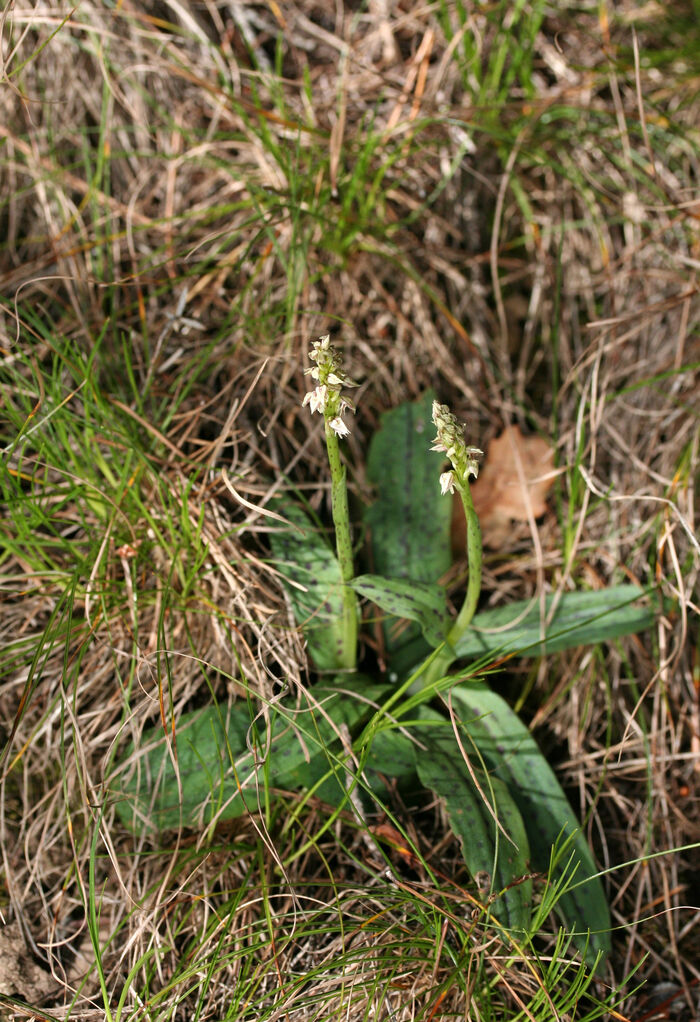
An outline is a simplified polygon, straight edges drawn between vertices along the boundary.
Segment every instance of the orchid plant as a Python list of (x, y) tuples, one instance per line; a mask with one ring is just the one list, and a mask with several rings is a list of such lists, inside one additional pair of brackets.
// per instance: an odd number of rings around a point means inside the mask
[[(536, 933), (554, 908), (588, 963), (596, 968), (610, 947), (610, 916), (601, 879), (585, 837), (556, 776), (531, 734), (506, 701), (483, 680), (486, 670), (514, 656), (535, 656), (636, 631), (651, 625), (651, 611), (639, 605), (640, 589), (627, 585), (545, 599), (545, 616), (526, 602), (476, 614), (481, 588), (482, 543), (470, 489), (482, 451), (468, 443), (465, 429), (446, 406), (429, 396), (386, 413), (370, 447), (366, 472), (378, 495), (365, 514), (373, 574), (356, 574), (346, 471), (339, 444), (350, 432), (346, 419), (356, 408), (345, 392), (358, 385), (345, 373), (340, 355), (326, 336), (312, 344), (308, 373), (314, 384), (302, 404), (322, 416), (331, 482), (332, 546), (304, 507), (287, 500), (274, 505), (290, 525), (270, 535), (273, 558), (284, 577), (292, 610), (305, 638), (316, 681), (290, 702), (278, 701), (267, 709), (265, 727), (253, 726), (247, 702), (198, 710), (177, 722), (177, 759), (169, 751), (168, 738), (156, 727), (139, 749), (130, 749), (118, 784), (117, 812), (136, 829), (213, 825), (220, 820), (258, 811), (262, 779), (268, 793), (298, 791), (336, 806), (389, 812), (393, 786), (415, 793), (428, 789), (441, 799), (475, 884), (473, 896), (480, 918), (518, 948)], [(466, 518), (467, 585), (461, 609), (452, 621), (440, 578), (450, 565), (450, 502), (443, 497), (458, 492)], [(373, 637), (360, 634), (360, 599), (377, 608), (380, 628)], [(356, 670), (359, 640), (380, 651), (372, 676)], [(437, 433), (431, 446), (425, 434), (429, 417)], [(348, 735), (353, 742), (353, 757), (348, 759)]]
[(356, 667), (358, 610), (356, 596), (349, 584), (354, 574), (351, 533), (349, 515), (346, 471), (340, 459), (339, 440), (351, 434), (342, 416), (348, 410), (355, 411), (353, 403), (342, 392), (344, 387), (358, 386), (346, 375), (339, 357), (330, 343), (330, 335), (326, 335), (313, 345), (309, 357), (315, 364), (304, 372), (318, 382), (314, 390), (307, 392), (301, 406), (309, 405), (312, 413), (317, 412), (323, 414), (326, 445), (331, 479), (331, 507), (335, 530), (337, 558), (343, 585), (341, 592), (342, 611), (341, 628), (344, 634), (343, 648), (343, 662), (337, 666), (352, 669)]

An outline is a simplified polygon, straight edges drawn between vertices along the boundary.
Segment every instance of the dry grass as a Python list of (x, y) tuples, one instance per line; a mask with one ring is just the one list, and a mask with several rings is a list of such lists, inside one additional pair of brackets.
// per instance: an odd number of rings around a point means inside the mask
[[(697, 549), (686, 532), (697, 519), (700, 214), (700, 99), (691, 58), (661, 57), (659, 21), (672, 47), (680, 38), (660, 14), (622, 4), (605, 24), (594, 9), (527, 11), (514, 27), (476, 4), (461, 27), (456, 4), (316, 3), (52, 5), (15, 0), (2, 15), (0, 314), (2, 318), (4, 497), (14, 511), (0, 526), (3, 666), (0, 702), (6, 748), (1, 790), (2, 917), (20, 921), (28, 942), (58, 978), (45, 1003), (55, 1018), (104, 1019), (94, 944), (114, 1015), (123, 1018), (436, 1019), (515, 1015), (535, 994), (531, 972), (485, 947), (472, 957), (458, 855), (438, 816), (423, 818), (414, 843), (437, 872), (454, 878), (454, 891), (418, 870), (396, 887), (368, 857), (350, 818), (339, 821), (300, 858), (294, 852), (327, 818), (317, 804), (290, 823), (283, 810), (217, 833), (135, 838), (117, 823), (105, 784), (120, 752), (156, 719), (235, 692), (241, 679), (265, 697), (306, 682), (305, 657), (274, 568), (266, 561), (265, 520), (257, 511), (280, 481), (291, 480), (320, 505), (325, 480), (319, 431), (300, 405), (306, 349), (317, 335), (339, 327), (349, 372), (363, 383), (348, 456), (359, 494), (366, 443), (382, 411), (431, 387), (473, 424), (483, 446), (509, 422), (553, 438), (562, 472), (552, 510), (534, 533), (525, 526), (486, 561), (484, 605), (531, 594), (545, 584), (601, 586), (624, 575), (674, 598), (652, 634), (607, 648), (562, 654), (503, 681), (515, 698), (529, 684), (526, 712), (555, 756), (603, 866), (627, 864), (607, 877), (618, 937), (606, 983), (614, 986), (647, 955), (637, 979), (682, 988), (689, 1019), (699, 977), (697, 854), (700, 839)], [(525, 61), (516, 71), (512, 48), (497, 75), (497, 53), (520, 33)], [(634, 998), (619, 1007), (628, 1017), (650, 1017)], [(583, 1018), (584, 1002), (560, 1013)], [(31, 1001), (32, 989), (4, 990)]]

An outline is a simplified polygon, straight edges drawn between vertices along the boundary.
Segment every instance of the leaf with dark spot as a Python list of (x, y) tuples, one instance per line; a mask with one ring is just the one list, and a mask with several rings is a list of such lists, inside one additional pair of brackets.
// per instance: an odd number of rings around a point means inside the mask
[[(372, 437), (367, 462), (367, 478), (376, 487), (377, 499), (366, 511), (365, 519), (370, 529), (373, 573), (388, 579), (410, 579), (423, 583), (436, 583), (451, 565), (450, 534), (452, 505), (440, 493), (439, 476), (444, 459), (441, 455), (430, 450), (435, 434), (431, 419), (434, 394), (428, 391), (418, 402), (403, 404), (383, 415), (380, 427)], [(414, 627), (404, 632), (398, 642), (385, 627), (385, 638), (388, 651), (418, 636), (418, 629)], [(423, 653), (427, 650), (426, 644), (419, 640)]]
[(175, 743), (164, 737), (162, 725), (143, 734), (137, 749), (128, 748), (112, 790), (116, 797), (116, 810), (121, 819), (136, 830), (205, 826), (213, 820), (227, 820), (257, 809), (266, 789), (309, 790), (320, 781), (324, 781), (316, 794), (337, 805), (346, 795), (347, 773), (342, 765), (346, 756), (338, 736), (342, 724), (351, 730), (373, 715), (373, 704), (380, 702), (389, 691), (357, 673), (337, 677), (334, 685), (319, 684), (302, 693), (297, 703), (279, 703), (268, 707), (265, 715), (256, 713), (245, 700), (229, 706), (211, 706), (183, 715), (177, 722)]
[[(451, 692), (452, 706), (461, 719), (466, 741), (474, 742), (489, 769), (507, 786), (525, 822), (530, 842), (533, 869), (547, 873), (553, 846), (563, 838), (571, 837), (570, 848), (578, 865), (575, 879), (584, 885), (564, 892), (557, 905), (557, 910), (568, 927), (577, 931), (574, 942), (591, 963), (599, 951), (606, 953), (610, 950), (610, 915), (604, 891), (594, 859), (575, 815), (555, 774), (530, 733), (504, 699), (482, 683), (457, 685)], [(554, 881), (563, 876), (567, 863), (563, 861), (553, 869)]]
[(339, 669), (352, 659), (345, 648), (345, 632), (343, 624), (343, 584), (339, 563), (325, 538), (302, 509), (277, 499), (274, 503), (275, 510), (285, 516), (293, 525), (287, 531), (270, 532), (270, 544), (279, 570), (282, 574), (295, 619), (302, 628), (312, 660), (319, 671), (333, 671)]
[(406, 579), (390, 579), (375, 575), (363, 575), (355, 577), (350, 584), (357, 593), (373, 602), (382, 609), (396, 617), (408, 619), (418, 623), (426, 640), (431, 646), (436, 647), (444, 640), (449, 625), (445, 592), (442, 586)]

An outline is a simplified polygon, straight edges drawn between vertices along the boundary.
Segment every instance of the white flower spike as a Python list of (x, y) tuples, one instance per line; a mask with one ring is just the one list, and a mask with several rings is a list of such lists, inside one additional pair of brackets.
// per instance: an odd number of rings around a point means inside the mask
[(328, 426), (338, 437), (347, 437), (351, 432), (341, 417), (347, 409), (355, 410), (352, 402), (341, 394), (342, 387), (354, 387), (359, 385), (348, 377), (342, 366), (342, 361), (330, 342), (330, 335), (326, 335), (315, 341), (309, 354), (310, 361), (316, 363), (303, 372), (318, 382), (318, 386), (304, 397), (302, 406), (309, 405), (312, 413), (318, 411), (323, 414)]
[(447, 406), (433, 401), (432, 418), (437, 431), (437, 437), (430, 450), (444, 453), (452, 464), (452, 470), (441, 474), (440, 481), (442, 495), (448, 492), (453, 493), (455, 488), (461, 491), (468, 486), (470, 476), (477, 477), (479, 465), (474, 456), (483, 454), (480, 449), (467, 445), (465, 439), (466, 426), (460, 424)]

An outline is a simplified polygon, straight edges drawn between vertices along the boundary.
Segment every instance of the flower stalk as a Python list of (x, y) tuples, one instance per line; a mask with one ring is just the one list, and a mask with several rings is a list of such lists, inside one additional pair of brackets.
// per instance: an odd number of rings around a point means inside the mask
[(425, 684), (429, 685), (445, 674), (454, 659), (453, 647), (469, 627), (476, 610), (481, 588), (482, 574), (482, 542), (479, 522), (471, 495), (469, 479), (478, 475), (478, 463), (475, 457), (483, 453), (480, 449), (467, 445), (465, 438), (465, 426), (461, 425), (446, 405), (441, 405), (436, 400), (433, 404), (432, 418), (437, 431), (437, 437), (431, 449), (445, 454), (451, 464), (451, 469), (439, 477), (442, 494), (459, 492), (466, 519), (466, 550), (468, 566), (468, 580), (465, 598), (458, 615), (447, 636), (445, 647), (434, 659), (425, 673)]
[(325, 439), (331, 477), (331, 506), (336, 538), (336, 550), (343, 586), (342, 596), (343, 614), (343, 666), (350, 670), (356, 669), (358, 623), (359, 615), (357, 597), (349, 583), (354, 576), (351, 533), (347, 489), (346, 470), (341, 461), (339, 439), (351, 434), (342, 416), (347, 410), (356, 411), (352, 401), (342, 393), (342, 387), (357, 387), (344, 371), (340, 357), (330, 343), (330, 336), (326, 335), (314, 343), (309, 356), (314, 365), (304, 372), (317, 382), (317, 386), (304, 397), (303, 406), (309, 405), (312, 413), (318, 412), (324, 416)]

